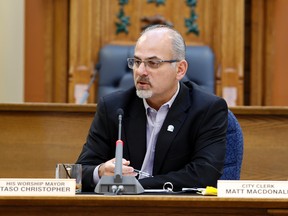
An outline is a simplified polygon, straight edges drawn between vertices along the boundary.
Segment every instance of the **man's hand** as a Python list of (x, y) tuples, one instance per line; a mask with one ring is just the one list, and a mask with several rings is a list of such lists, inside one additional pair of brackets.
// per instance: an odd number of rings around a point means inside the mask
[[(98, 169), (98, 174), (100, 178), (104, 175), (108, 176), (112, 176), (114, 175), (115, 165), (115, 158), (112, 159), (100, 165)], [(122, 172), (123, 176), (137, 176), (137, 173), (134, 172), (134, 168), (130, 166), (129, 167), (130, 161), (126, 160), (127, 159), (122, 159)]]

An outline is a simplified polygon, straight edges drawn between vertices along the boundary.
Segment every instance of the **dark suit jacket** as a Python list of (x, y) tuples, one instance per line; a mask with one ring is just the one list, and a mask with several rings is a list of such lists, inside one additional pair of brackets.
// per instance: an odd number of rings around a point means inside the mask
[[(144, 188), (161, 188), (165, 182), (171, 182), (176, 190), (185, 187), (197, 187), (216, 186), (218, 180), (222, 174), (224, 164), (226, 141), (227, 117), (227, 104), (223, 99), (211, 94), (208, 94), (195, 84), (191, 82), (180, 83), (180, 91), (170, 109), (159, 133), (155, 149), (155, 155), (153, 171), (153, 177), (138, 180)], [(136, 94), (135, 87), (126, 91), (119, 92), (108, 95), (102, 98), (98, 101), (97, 110), (88, 135), (87, 140), (79, 157), (77, 163), (83, 164), (83, 177), (82, 181), (83, 191), (93, 191), (95, 186), (93, 182), (93, 171), (96, 166), (111, 159), (115, 156), (115, 143), (118, 137), (118, 118), (117, 111), (120, 107), (124, 110), (124, 114), (122, 124), (122, 139), (124, 143), (123, 152), (123, 158), (130, 160), (132, 166), (136, 169), (140, 169), (146, 152), (146, 114), (142, 99), (138, 98)], [(170, 124), (174, 126), (174, 132), (166, 130)]]

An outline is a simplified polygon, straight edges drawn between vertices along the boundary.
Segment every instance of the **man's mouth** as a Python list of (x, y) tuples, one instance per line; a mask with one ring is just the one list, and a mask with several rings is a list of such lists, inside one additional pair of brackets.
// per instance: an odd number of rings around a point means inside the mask
[(144, 78), (140, 78), (137, 80), (137, 84), (140, 88), (141, 87), (149, 86), (150, 84), (149, 80), (148, 80)]

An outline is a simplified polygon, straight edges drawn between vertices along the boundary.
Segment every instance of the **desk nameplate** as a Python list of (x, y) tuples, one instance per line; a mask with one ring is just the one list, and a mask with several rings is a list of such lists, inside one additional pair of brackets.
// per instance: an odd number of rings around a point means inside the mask
[(250, 198), (288, 198), (288, 181), (267, 181), (245, 180), (219, 180), (217, 185), (218, 191), (218, 197), (222, 197), (231, 198), (235, 197)]
[(0, 196), (70, 196), (75, 195), (76, 183), (75, 179), (31, 179), (25, 178), (21, 179), (16, 179), (0, 178)]

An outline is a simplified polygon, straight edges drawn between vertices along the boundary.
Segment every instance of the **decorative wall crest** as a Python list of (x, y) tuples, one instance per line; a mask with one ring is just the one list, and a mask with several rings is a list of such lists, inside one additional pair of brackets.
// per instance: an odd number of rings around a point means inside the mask
[(147, 0), (147, 3), (155, 3), (157, 7), (158, 6), (161, 5), (165, 5), (165, 1), (167, 0)]
[(163, 16), (156, 14), (158, 15), (153, 16), (145, 17), (147, 16), (142, 17), (141, 20), (141, 21), (145, 23), (141, 26), (141, 30), (143, 30), (149, 26), (152, 25), (158, 24), (162, 24), (167, 25), (173, 27), (173, 23), (169, 21), (167, 21)]
[(187, 34), (192, 33), (196, 34), (197, 36), (201, 33), (199, 31), (198, 24), (196, 22), (197, 18), (198, 20), (198, 15), (196, 14), (195, 9), (197, 5), (197, 0), (186, 0), (186, 4), (189, 8), (190, 6), (190, 16), (189, 18), (185, 18), (185, 25), (187, 28)]
[[(200, 34), (199, 30), (198, 25), (196, 22), (198, 18), (198, 16), (195, 11), (195, 9), (197, 5), (197, 0), (186, 0), (186, 4), (190, 9), (190, 17), (184, 20), (187, 31), (186, 33), (188, 34), (192, 33), (198, 36)], [(115, 23), (116, 27), (116, 34), (123, 32), (127, 34), (129, 33), (128, 27), (130, 24), (130, 16), (126, 16), (125, 13), (124, 8), (129, 2), (129, 0), (119, 0), (118, 5), (119, 3), (120, 7), (117, 17), (118, 21)], [(142, 16), (141, 21), (145, 23), (141, 28), (144, 29), (148, 26), (152, 24), (165, 24), (170, 26), (174, 26), (173, 25), (170, 21), (166, 21), (166, 20), (163, 16), (159, 15), (158, 15), (147, 17), (143, 17)], [(166, 0), (147, 0), (147, 3), (155, 3), (157, 7), (160, 5), (165, 5)]]
[(114, 24), (116, 24), (116, 34), (117, 34), (121, 32), (125, 32), (127, 34), (129, 33), (128, 28), (128, 27), (130, 24), (130, 16), (126, 16), (125, 14), (124, 7), (127, 3), (128, 5), (129, 0), (119, 0), (120, 9), (117, 15), (118, 21)]

